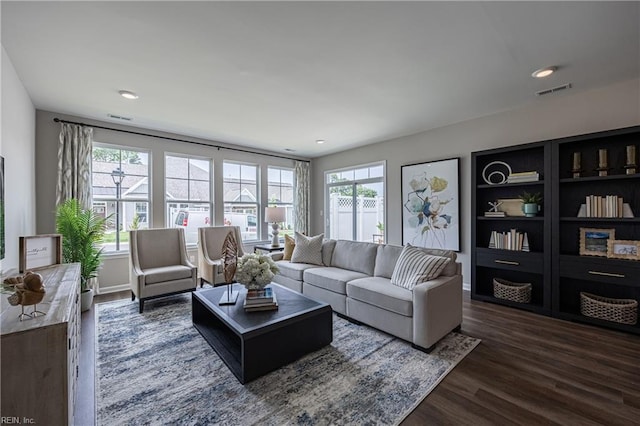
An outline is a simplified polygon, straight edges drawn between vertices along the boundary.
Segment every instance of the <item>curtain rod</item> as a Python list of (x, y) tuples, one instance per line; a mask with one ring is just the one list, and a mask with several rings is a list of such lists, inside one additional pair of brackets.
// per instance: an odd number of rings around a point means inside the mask
[(146, 133), (107, 127), (96, 125), (86, 124), (86, 123), (63, 120), (56, 117), (52, 121), (62, 123), (73, 124), (82, 126), (102, 129), (120, 132), (137, 135), (157, 138), (204, 146), (212, 148), (223, 149), (246, 153), (257, 155), (269, 156), (272, 157), (310, 163), (310, 160), (304, 160), (280, 155), (263, 153), (255, 151), (210, 144), (182, 139), (164, 136), (155, 135)]

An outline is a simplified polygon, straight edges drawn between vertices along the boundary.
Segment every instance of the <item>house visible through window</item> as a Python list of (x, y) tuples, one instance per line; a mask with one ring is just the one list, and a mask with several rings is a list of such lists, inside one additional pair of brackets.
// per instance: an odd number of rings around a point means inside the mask
[(293, 194), (293, 184), (294, 176), (293, 169), (273, 167), (269, 166), (268, 169), (268, 206), (273, 206), (284, 207), (286, 210), (286, 221), (280, 225), (280, 236), (284, 237), (284, 234), (293, 235), (294, 229)]
[(95, 142), (93, 147), (92, 154), (92, 172), (93, 210), (100, 216), (110, 218), (104, 244), (105, 251), (128, 250), (129, 246), (128, 230), (148, 228), (149, 223), (149, 152), (132, 148), (113, 147)]
[(198, 240), (198, 228), (213, 225), (212, 214), (213, 210), (211, 193), (212, 183), (212, 165), (211, 159), (198, 158), (175, 155), (165, 155), (165, 182), (166, 226), (172, 228), (179, 227), (185, 230), (186, 244), (196, 244)]
[(325, 234), (334, 239), (345, 239), (359, 241), (366, 241), (380, 243), (384, 242), (385, 234), (385, 210), (384, 206), (385, 192), (384, 172), (385, 168), (384, 162), (369, 165), (359, 166), (347, 169), (325, 172), (325, 207), (326, 215)]
[(260, 205), (258, 194), (258, 167), (255, 165), (242, 163), (228, 162), (223, 162), (223, 190), (224, 212), (224, 225), (240, 226), (243, 241), (257, 240), (259, 231), (258, 220), (258, 214)]

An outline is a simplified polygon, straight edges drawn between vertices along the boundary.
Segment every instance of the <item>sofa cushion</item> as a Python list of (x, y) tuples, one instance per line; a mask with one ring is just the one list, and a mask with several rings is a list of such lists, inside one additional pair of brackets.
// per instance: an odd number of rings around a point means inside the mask
[(324, 235), (320, 234), (312, 237), (308, 237), (298, 232), (295, 232), (295, 246), (292, 253), (291, 262), (294, 263), (305, 263), (319, 265), (323, 265), (322, 258), (322, 244)]
[(341, 294), (346, 294), (346, 283), (352, 280), (366, 277), (367, 275), (359, 272), (333, 267), (325, 267), (321, 268), (312, 268), (305, 270), (303, 274), (304, 282), (315, 286)]
[(380, 244), (377, 250), (374, 272), (373, 276), (380, 277), (391, 278), (394, 269), (398, 259), (404, 247), (399, 246)]
[(378, 244), (344, 240), (337, 240), (335, 246), (330, 266), (360, 272), (370, 276), (373, 275)]
[(402, 315), (410, 317), (413, 316), (413, 312), (412, 291), (395, 285), (392, 285), (390, 279), (382, 277), (369, 277), (353, 280), (347, 283), (347, 297)]
[(407, 245), (403, 249), (394, 269), (391, 279), (392, 284), (411, 290), (417, 284), (431, 280), (438, 277), (449, 262), (449, 258), (438, 256), (433, 256), (426, 254), (418, 248)]
[(322, 260), (324, 265), (327, 266), (331, 266), (331, 261), (333, 254), (335, 248), (336, 240), (327, 239), (323, 241), (322, 248)]
[(293, 251), (295, 247), (295, 242), (294, 238), (288, 235), (284, 235), (284, 240), (285, 243), (284, 247), (282, 260), (291, 260), (291, 258)]
[(173, 265), (169, 266), (150, 268), (143, 270), (145, 277), (145, 284), (153, 284), (182, 279), (189, 278), (192, 276), (192, 268), (182, 265)]
[(306, 269), (315, 268), (319, 267), (317, 265), (302, 263), (293, 263), (289, 261), (282, 260), (275, 262), (279, 269), (279, 273), (278, 274), (289, 278), (294, 280), (301, 281), (303, 280), (303, 274)]

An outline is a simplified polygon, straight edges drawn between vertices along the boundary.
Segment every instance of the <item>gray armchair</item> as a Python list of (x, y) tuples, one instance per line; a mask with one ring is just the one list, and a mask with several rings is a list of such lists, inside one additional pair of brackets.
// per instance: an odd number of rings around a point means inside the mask
[(195, 290), (197, 285), (197, 268), (189, 262), (185, 243), (184, 230), (180, 228), (169, 228), (167, 229), (147, 229), (130, 231), (130, 281), (132, 293), (132, 300), (139, 299), (139, 312), (142, 313), (144, 308), (144, 302), (149, 299)]
[(205, 281), (214, 286), (226, 283), (224, 275), (223, 243), (229, 232), (234, 232), (238, 248), (237, 257), (242, 257), (244, 253), (241, 236), (240, 228), (237, 226), (215, 226), (213, 227), (203, 227), (199, 228), (198, 251), (198, 267), (201, 279), (201, 287)]

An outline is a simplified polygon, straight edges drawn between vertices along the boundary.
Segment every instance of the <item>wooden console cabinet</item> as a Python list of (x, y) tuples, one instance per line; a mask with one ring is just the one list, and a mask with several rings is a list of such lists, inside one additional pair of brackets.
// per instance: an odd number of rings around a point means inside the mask
[[(46, 294), (41, 304), (37, 304), (39, 310), (47, 315), (21, 321), (17, 318), (21, 312), (21, 306), (10, 306), (7, 300), (8, 294), (2, 294), (0, 318), (1, 322), (1, 415), (3, 419), (19, 419), (21, 424), (72, 425), (78, 372), (78, 361), (80, 330), (80, 264), (60, 264), (34, 271), (43, 275)], [(25, 312), (32, 312), (33, 306), (25, 307)]]

